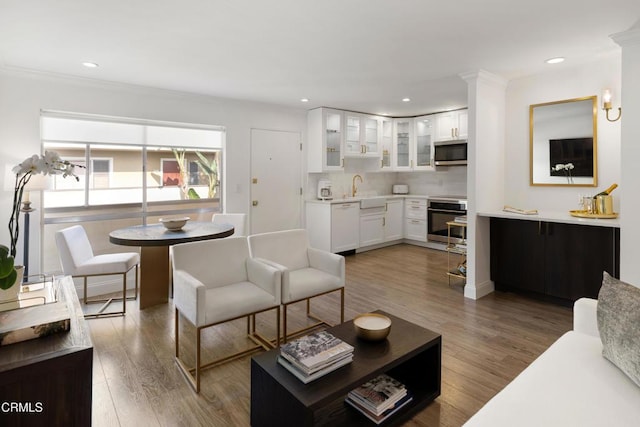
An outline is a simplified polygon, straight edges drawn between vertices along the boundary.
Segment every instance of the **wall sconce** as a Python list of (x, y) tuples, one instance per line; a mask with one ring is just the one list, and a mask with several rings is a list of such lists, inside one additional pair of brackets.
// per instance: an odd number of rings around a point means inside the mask
[(621, 107), (618, 107), (618, 116), (612, 120), (609, 116), (609, 110), (611, 110), (611, 99), (612, 97), (610, 89), (606, 89), (603, 94), (603, 110), (605, 110), (607, 120), (611, 122), (615, 122), (621, 118)]

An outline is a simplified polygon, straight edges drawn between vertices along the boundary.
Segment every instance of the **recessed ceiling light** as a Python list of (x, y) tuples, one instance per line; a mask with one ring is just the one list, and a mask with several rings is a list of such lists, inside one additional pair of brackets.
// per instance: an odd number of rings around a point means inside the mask
[(566, 59), (563, 57), (556, 57), (548, 59), (545, 62), (548, 64), (555, 64), (563, 62)]
[(410, 98), (406, 97), (401, 100), (404, 102), (410, 102), (411, 100)]
[(305, 103), (310, 101), (309, 100), (308, 98), (301, 98), (300, 101), (301, 102)]
[(96, 68), (100, 66), (96, 63), (92, 62), (83, 62), (82, 65), (88, 68)]

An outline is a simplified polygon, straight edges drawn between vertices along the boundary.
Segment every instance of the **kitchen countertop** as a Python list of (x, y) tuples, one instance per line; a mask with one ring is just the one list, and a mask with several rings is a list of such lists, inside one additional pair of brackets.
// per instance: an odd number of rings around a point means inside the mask
[(539, 213), (534, 215), (527, 215), (508, 212), (500, 210), (490, 211), (477, 212), (478, 216), (503, 218), (536, 221), (545, 221), (563, 223), (594, 226), (609, 227), (620, 228), (620, 223), (618, 218), (612, 219), (584, 218), (574, 217), (570, 215), (568, 211), (539, 211)]
[(400, 198), (404, 199), (408, 198), (419, 199), (426, 199), (433, 198), (442, 199), (442, 196), (433, 196), (414, 194), (386, 194), (388, 195), (368, 196), (361, 196), (342, 198), (335, 198), (331, 200), (327, 200), (309, 199), (305, 201), (308, 203), (331, 204), (344, 203), (359, 203), (360, 200), (374, 198), (384, 198), (389, 199)]

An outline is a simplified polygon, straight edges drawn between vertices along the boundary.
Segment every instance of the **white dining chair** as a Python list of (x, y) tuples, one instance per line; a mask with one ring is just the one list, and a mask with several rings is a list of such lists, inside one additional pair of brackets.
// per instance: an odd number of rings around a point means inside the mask
[[(85, 317), (89, 318), (103, 316), (122, 315), (126, 314), (126, 299), (136, 299), (138, 291), (138, 268), (140, 260), (139, 254), (135, 252), (129, 252), (95, 255), (85, 230), (81, 225), (75, 225), (55, 232), (55, 239), (62, 268), (65, 275), (83, 278), (83, 301), (85, 305), (95, 303), (105, 303), (95, 312), (86, 313)], [(111, 275), (122, 275), (122, 297), (112, 298), (97, 298), (89, 299), (87, 293), (87, 277), (108, 276)], [(132, 268), (135, 268), (135, 295), (127, 298), (127, 275)], [(122, 309), (118, 311), (105, 312), (110, 303), (115, 301), (122, 301)]]
[(234, 226), (234, 232), (233, 237), (246, 236), (246, 214), (242, 213), (217, 213), (212, 216), (212, 222), (215, 224), (224, 224), (222, 223), (230, 224)]
[[(196, 392), (200, 392), (200, 379), (202, 370), (233, 360), (261, 348), (268, 349), (277, 347), (279, 343), (281, 273), (279, 269), (250, 257), (247, 239), (243, 237), (230, 237), (226, 238), (177, 244), (172, 247), (175, 320), (175, 358), (178, 366)], [(201, 334), (203, 329), (247, 317), (247, 337), (256, 345), (249, 348), (204, 364), (201, 359)], [(195, 368), (188, 368), (180, 357), (179, 320), (182, 316), (196, 328), (195, 347)], [(276, 309), (276, 336), (273, 341), (264, 337), (256, 331), (255, 314)]]
[[(287, 341), (289, 335), (296, 335), (321, 325), (334, 326), (311, 312), (310, 299), (336, 291), (340, 291), (340, 323), (344, 322), (345, 261), (343, 256), (310, 247), (306, 229), (295, 229), (252, 235), (248, 237), (251, 255), (267, 261), (282, 270), (282, 288), (281, 293), (283, 325), (283, 342)], [(306, 301), (306, 313), (308, 317), (317, 322), (290, 334), (287, 328), (287, 306), (302, 301)]]

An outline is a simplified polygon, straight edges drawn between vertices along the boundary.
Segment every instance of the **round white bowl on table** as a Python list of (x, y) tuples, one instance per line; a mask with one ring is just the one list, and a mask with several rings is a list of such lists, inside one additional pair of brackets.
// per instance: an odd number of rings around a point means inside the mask
[(174, 218), (160, 218), (159, 221), (170, 231), (180, 231), (184, 226), (190, 219), (190, 217), (178, 217)]

